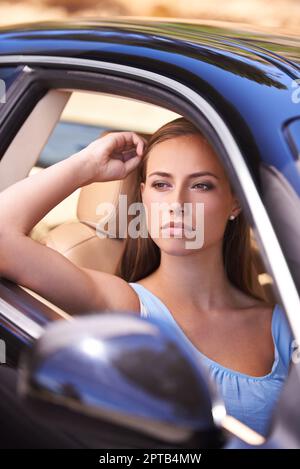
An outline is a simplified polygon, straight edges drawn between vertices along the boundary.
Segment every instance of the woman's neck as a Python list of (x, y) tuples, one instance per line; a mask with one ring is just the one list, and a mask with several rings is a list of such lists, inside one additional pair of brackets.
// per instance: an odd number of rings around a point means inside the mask
[(171, 255), (162, 251), (160, 264), (158, 268), (142, 282), (146, 286), (151, 286), (161, 298), (166, 297), (176, 304), (182, 304), (189, 305), (203, 311), (208, 311), (238, 308), (242, 303), (246, 306), (251, 304), (251, 299), (234, 287), (229, 281), (224, 268), (221, 245), (208, 247), (203, 250), (179, 256)]

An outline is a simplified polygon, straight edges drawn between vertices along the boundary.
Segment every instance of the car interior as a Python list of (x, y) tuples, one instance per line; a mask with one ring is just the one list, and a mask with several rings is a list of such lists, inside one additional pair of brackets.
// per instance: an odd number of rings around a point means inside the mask
[[(51, 89), (38, 102), (16, 135), (1, 160), (0, 183), (0, 190), (25, 177), (40, 171), (84, 147), (91, 141), (110, 131), (128, 130), (137, 132), (146, 138), (160, 126), (181, 115), (162, 107), (135, 99), (103, 93), (73, 89)], [(127, 195), (129, 201), (137, 172), (133, 171), (125, 180), (94, 183), (77, 190), (53, 209), (35, 226), (30, 235), (34, 239), (58, 251), (79, 266), (110, 273), (114, 273), (125, 246), (125, 240), (117, 231), (117, 237), (100, 238), (97, 234), (96, 226), (101, 220), (96, 210), (97, 205), (103, 202), (112, 203), (116, 208), (116, 217), (118, 217), (118, 208), (117, 203), (119, 194)], [(267, 273), (253, 232), (251, 230), (251, 239), (253, 255), (253, 275), (257, 275), (259, 282), (263, 287), (266, 299), (273, 300), (272, 277)], [(62, 315), (65, 315), (59, 308), (27, 288), (22, 288)], [(24, 149), (20, 158), (20, 148)], [(113, 212), (105, 216), (113, 217)]]

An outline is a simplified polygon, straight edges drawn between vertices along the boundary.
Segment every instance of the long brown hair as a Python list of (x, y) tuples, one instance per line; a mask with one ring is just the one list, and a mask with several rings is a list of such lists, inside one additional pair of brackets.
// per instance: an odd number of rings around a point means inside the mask
[[(258, 280), (257, 272), (253, 260), (251, 245), (250, 228), (242, 210), (237, 217), (232, 221), (228, 222), (224, 232), (223, 243), (223, 259), (225, 271), (230, 282), (240, 290), (247, 294), (270, 304), (272, 303), (266, 295)], [(135, 282), (149, 275), (159, 267), (161, 257), (159, 248), (149, 235), (145, 238), (142, 237), (134, 238), (127, 236), (124, 249), (123, 254), (117, 267), (116, 274), (128, 282)], [(205, 137), (198, 128), (194, 126), (191, 122), (182, 117), (174, 120), (164, 125), (152, 134), (146, 145), (142, 162), (137, 169), (138, 176), (136, 180), (136, 187), (134, 193), (134, 200), (129, 202), (142, 202), (140, 183), (146, 181), (146, 174), (147, 162), (151, 149), (156, 145), (166, 140), (180, 136), (195, 134), (199, 135), (205, 139)]]

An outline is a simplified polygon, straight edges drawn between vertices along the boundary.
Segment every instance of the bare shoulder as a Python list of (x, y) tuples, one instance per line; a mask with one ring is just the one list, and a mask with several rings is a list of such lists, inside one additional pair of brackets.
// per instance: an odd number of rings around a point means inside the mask
[(263, 333), (267, 334), (269, 337), (272, 329), (272, 324), (273, 314), (274, 308), (269, 304), (263, 301), (256, 301), (254, 305), (248, 309), (247, 319), (249, 325), (251, 324), (256, 331), (259, 330)]
[(81, 268), (87, 275), (91, 281), (94, 287), (95, 297), (93, 302), (99, 310), (106, 310), (114, 312), (124, 311), (140, 314), (140, 304), (138, 295), (128, 282), (115, 275), (86, 268)]
[(250, 310), (251, 313), (254, 321), (258, 324), (264, 325), (269, 328), (271, 322), (272, 322), (274, 307), (270, 304), (263, 301), (260, 301), (255, 304)]
[(252, 319), (256, 321), (269, 322), (272, 320), (274, 305), (270, 303), (247, 294), (238, 290), (237, 291), (237, 295), (235, 295), (235, 299), (237, 307), (236, 309), (241, 311), (248, 312)]

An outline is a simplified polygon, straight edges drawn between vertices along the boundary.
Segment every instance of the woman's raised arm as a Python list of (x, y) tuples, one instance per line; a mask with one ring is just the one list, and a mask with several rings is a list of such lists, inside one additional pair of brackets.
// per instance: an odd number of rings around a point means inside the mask
[[(96, 140), (79, 152), (60, 162), (36, 174), (15, 183), (0, 194), (0, 275), (34, 291), (70, 314), (74, 314), (96, 309), (101, 310), (115, 307), (108, 296), (108, 283), (112, 281), (115, 287), (119, 287), (121, 296), (125, 293), (124, 303), (126, 309), (126, 291), (129, 297), (133, 291), (127, 283), (116, 276), (78, 267), (58, 252), (30, 238), (29, 234), (34, 226), (54, 207), (78, 188), (94, 182), (123, 179), (141, 162), (144, 140), (133, 132), (115, 132)], [(129, 304), (137, 304), (134, 292), (129, 300)], [(117, 307), (120, 300), (115, 305)]]

